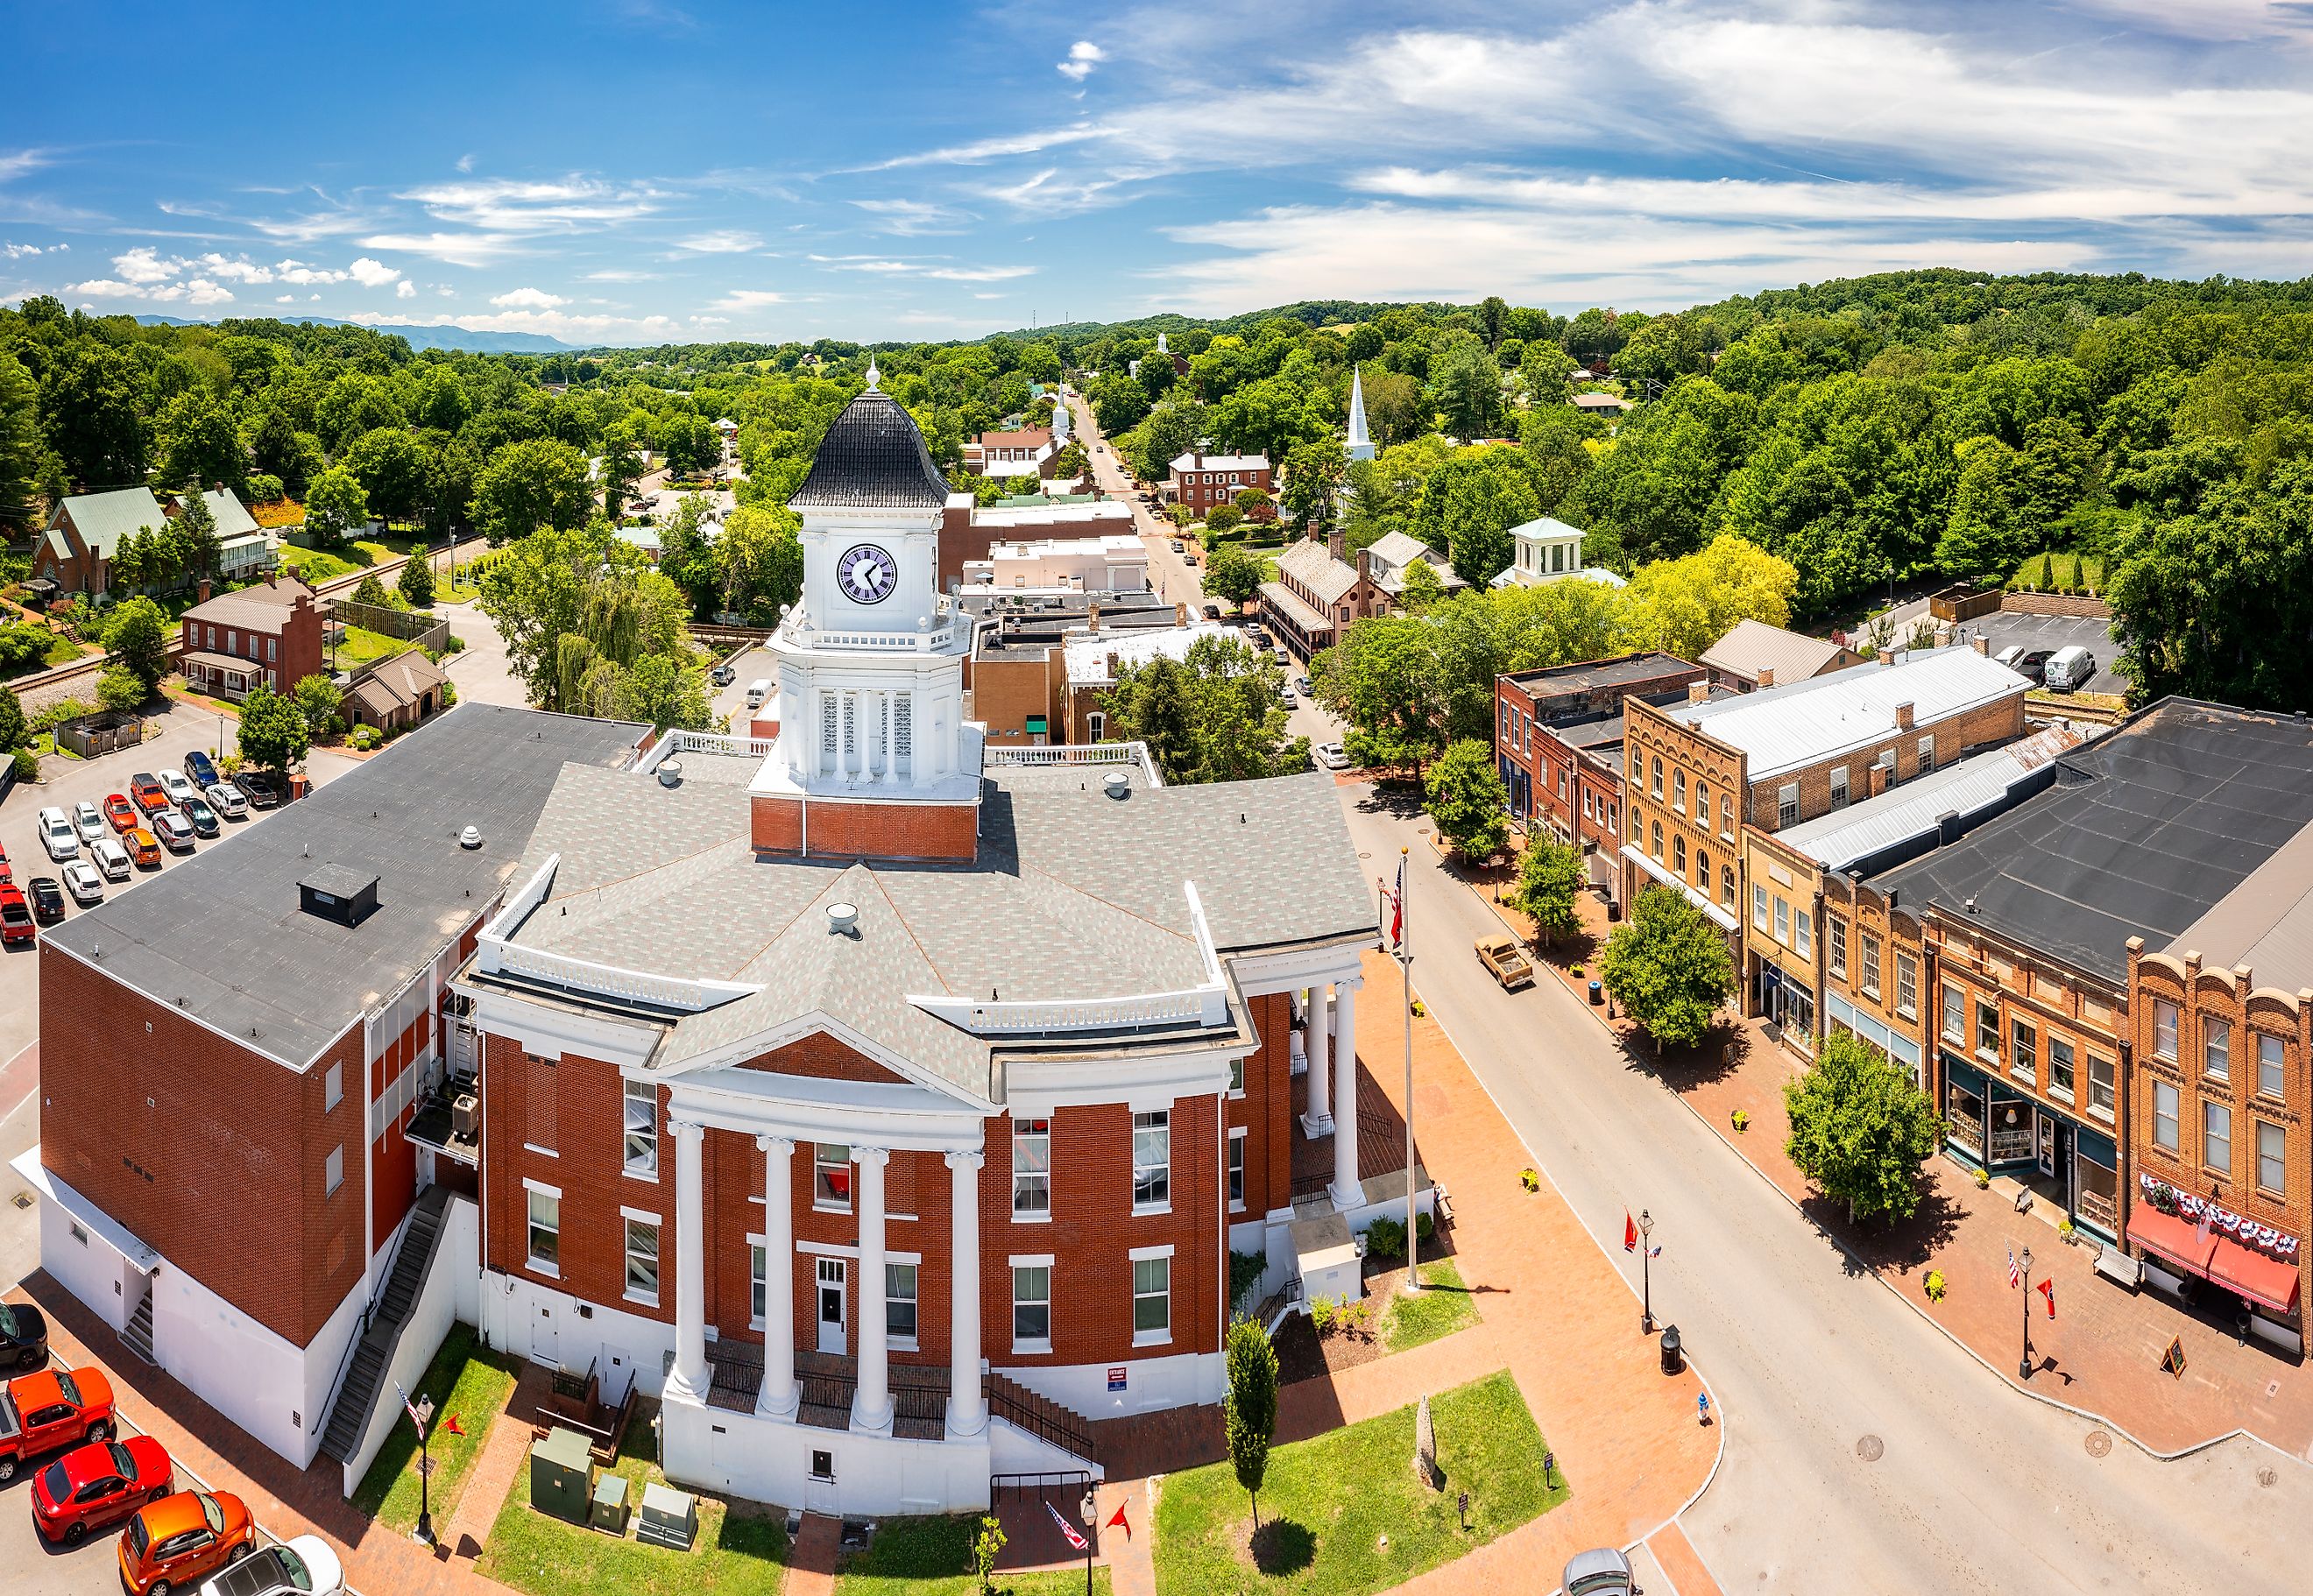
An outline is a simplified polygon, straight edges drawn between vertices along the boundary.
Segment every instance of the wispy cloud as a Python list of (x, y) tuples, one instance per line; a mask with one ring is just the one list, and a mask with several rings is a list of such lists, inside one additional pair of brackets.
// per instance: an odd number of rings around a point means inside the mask
[(1099, 125), (1086, 123), (1065, 128), (1023, 134), (1000, 136), (895, 156), (853, 171), (875, 171), (930, 165), (975, 165), (1002, 158), (1028, 154), (1107, 136), (1111, 129)]
[(674, 248), (684, 252), (698, 254), (736, 254), (751, 252), (762, 247), (762, 239), (748, 231), (731, 229), (703, 232), (673, 241)]
[(847, 203), (877, 219), (885, 232), (910, 236), (958, 232), (976, 218), (971, 212), (949, 204), (910, 198), (852, 198)]
[(778, 291), (754, 289), (739, 289), (727, 292), (710, 304), (709, 309), (735, 311), (750, 311), (778, 304), (792, 303), (793, 296)]
[(1088, 40), (1077, 40), (1072, 45), (1067, 58), (1058, 64), (1057, 69), (1062, 75), (1080, 83), (1094, 71), (1097, 64), (1108, 58), (1106, 53), (1100, 46)]

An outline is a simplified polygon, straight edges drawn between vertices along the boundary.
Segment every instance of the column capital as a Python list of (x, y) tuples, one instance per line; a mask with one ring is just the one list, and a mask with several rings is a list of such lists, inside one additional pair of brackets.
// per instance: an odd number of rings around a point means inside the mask
[(670, 1132), (680, 1139), (692, 1139), (702, 1138), (706, 1127), (704, 1122), (670, 1116), (668, 1123)]
[(879, 1166), (886, 1165), (890, 1156), (890, 1150), (883, 1148), (864, 1146), (855, 1144), (850, 1147), (851, 1161), (863, 1166), (871, 1163)]
[(760, 1135), (755, 1139), (757, 1147), (761, 1151), (783, 1156), (791, 1155), (796, 1144), (795, 1138), (784, 1136), (770, 1135)]
[(1332, 984), (1338, 987), (1352, 991), (1360, 990), (1365, 984), (1365, 978), (1361, 975), (1345, 978), (1337, 978)]
[(985, 1153), (983, 1149), (967, 1149), (963, 1150), (949, 1150), (944, 1153), (944, 1161), (951, 1170), (968, 1169), (977, 1170), (984, 1166)]

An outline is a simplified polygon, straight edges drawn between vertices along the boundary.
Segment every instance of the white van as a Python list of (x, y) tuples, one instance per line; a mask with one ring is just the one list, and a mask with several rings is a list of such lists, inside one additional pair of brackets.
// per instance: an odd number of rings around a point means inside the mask
[(2084, 646), (2071, 645), (2056, 651), (2046, 662), (2044, 684), (2051, 690), (2072, 691), (2080, 689), (2097, 672), (2098, 663), (2094, 655)]
[(751, 711), (760, 707), (773, 692), (773, 684), (767, 679), (757, 679), (750, 683), (745, 693), (745, 704)]

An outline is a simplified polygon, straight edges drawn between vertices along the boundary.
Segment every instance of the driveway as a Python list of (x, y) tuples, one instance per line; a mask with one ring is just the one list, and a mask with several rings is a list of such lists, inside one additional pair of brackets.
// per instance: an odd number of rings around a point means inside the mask
[[(86, 761), (54, 755), (44, 761), (40, 785), (18, 785), (0, 804), (0, 844), (20, 884), (38, 875), (61, 877), (61, 865), (52, 863), (36, 836), (38, 810), (53, 804), (69, 811), (83, 799), (101, 804), (109, 794), (126, 793), (131, 774), (181, 767), (185, 754), (196, 749), (215, 755), (221, 733), (228, 750), (236, 747), (237, 723), (172, 699), (150, 718), (147, 725), (157, 730), (143, 745)], [(38, 1032), (38, 955), (35, 944), (19, 943), (0, 951), (0, 1065), (4, 1065), (36, 1039)], [(306, 768), (318, 785), (355, 767), (356, 759), (324, 750), (312, 752)], [(243, 821), (224, 820), (219, 838), (196, 841), (195, 854), (225, 846), (240, 832), (260, 823), (270, 811), (252, 810)], [(125, 882), (106, 884), (108, 898), (130, 890), (157, 871), (138, 870)], [(163, 850), (163, 871), (193, 856)], [(81, 911), (67, 897), (66, 919)], [(0, 1101), (0, 1112), (13, 1105)]]
[(2055, 650), (2076, 645), (2087, 648), (2098, 662), (2098, 671), (2084, 688), (2089, 692), (2116, 695), (2125, 693), (2127, 683), (2111, 668), (2120, 651), (2110, 636), (2110, 623), (2104, 618), (2059, 617), (1998, 611), (1965, 624), (1970, 639), (1980, 635), (1988, 640), (1990, 652), (1995, 655), (2014, 644), (2031, 649)]

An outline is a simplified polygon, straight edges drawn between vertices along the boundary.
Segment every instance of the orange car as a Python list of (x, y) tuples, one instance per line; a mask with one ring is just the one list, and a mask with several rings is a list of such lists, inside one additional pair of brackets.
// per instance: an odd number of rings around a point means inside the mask
[(118, 1557), (123, 1584), (132, 1596), (167, 1596), (171, 1591), (187, 1590), (214, 1572), (246, 1557), (255, 1548), (254, 1522), (241, 1498), (225, 1492), (181, 1491), (143, 1507), (129, 1521), (119, 1543)]
[(151, 831), (138, 826), (124, 834), (120, 839), (136, 865), (142, 867), (157, 868), (163, 863), (159, 842)]
[(103, 803), (103, 811), (116, 834), (125, 834), (139, 826), (138, 813), (124, 794), (116, 793), (108, 795)]

